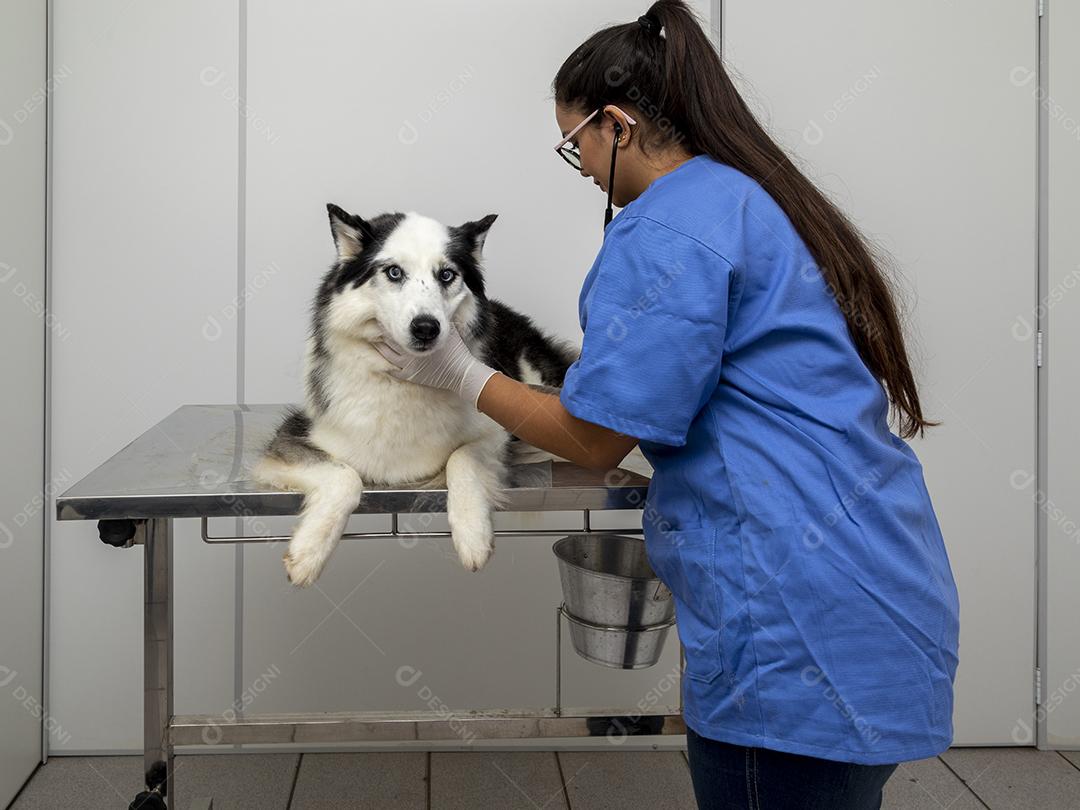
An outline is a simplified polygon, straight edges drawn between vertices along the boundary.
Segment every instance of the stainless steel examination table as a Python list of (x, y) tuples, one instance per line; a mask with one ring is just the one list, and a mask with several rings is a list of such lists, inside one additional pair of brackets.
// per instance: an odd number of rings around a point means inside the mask
[[(101, 540), (116, 547), (144, 546), (144, 764), (147, 790), (131, 805), (145, 808), (164, 807), (169, 796), (175, 746), (247, 743), (308, 743), (459, 739), (465, 727), (472, 739), (604, 736), (617, 729), (620, 734), (686, 734), (681, 713), (641, 715), (621, 708), (563, 710), (561, 703), (561, 605), (556, 611), (556, 683), (554, 707), (538, 709), (497, 708), (456, 712), (416, 711), (381, 711), (255, 715), (173, 715), (173, 521), (182, 518), (201, 518), (203, 541), (209, 543), (266, 542), (288, 537), (210, 535), (208, 518), (298, 515), (303, 495), (270, 489), (251, 481), (249, 471), (277, 424), (282, 405), (183, 405), (57, 497), (57, 513), (60, 520), (97, 520)], [(539, 536), (601, 531), (590, 528), (590, 510), (643, 509), (649, 479), (638, 472), (621, 469), (602, 474), (570, 464), (547, 462), (513, 467), (509, 501), (503, 512), (582, 511), (583, 525), (565, 529), (496, 530), (496, 536)], [(446, 490), (378, 488), (366, 490), (357, 513), (390, 515), (390, 531), (349, 533), (350, 538), (449, 537), (448, 532), (399, 532), (399, 515), (446, 512)], [(612, 529), (621, 534), (641, 534), (641, 530)]]

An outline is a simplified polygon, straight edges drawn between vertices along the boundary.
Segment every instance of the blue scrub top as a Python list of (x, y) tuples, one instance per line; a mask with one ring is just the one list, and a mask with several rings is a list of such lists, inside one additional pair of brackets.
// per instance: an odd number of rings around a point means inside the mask
[(584, 334), (581, 355), (566, 374), (560, 402), (577, 417), (635, 437), (654, 470), (644, 507), (643, 526), (648, 559), (674, 594), (678, 632), (687, 656), (682, 685), (685, 723), (702, 737), (859, 764), (881, 764), (930, 757), (949, 747), (952, 737), (953, 682), (958, 659), (958, 598), (942, 536), (915, 452), (887, 427), (887, 395), (857, 353), (841, 312), (809, 251), (782, 209), (754, 179), (706, 155), (698, 155), (657, 179), (607, 225), (601, 250), (584, 280), (578, 314)]

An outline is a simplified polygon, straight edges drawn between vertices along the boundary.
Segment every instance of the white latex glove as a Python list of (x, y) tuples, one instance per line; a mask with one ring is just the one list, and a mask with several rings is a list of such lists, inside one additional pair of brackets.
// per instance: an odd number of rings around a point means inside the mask
[(463, 341), (455, 325), (451, 321), (446, 339), (441, 347), (421, 355), (408, 354), (386, 336), (373, 343), (377, 351), (394, 366), (388, 373), (398, 379), (456, 392), (475, 407), (479, 396), (485, 384), (497, 371), (484, 364), (473, 355)]

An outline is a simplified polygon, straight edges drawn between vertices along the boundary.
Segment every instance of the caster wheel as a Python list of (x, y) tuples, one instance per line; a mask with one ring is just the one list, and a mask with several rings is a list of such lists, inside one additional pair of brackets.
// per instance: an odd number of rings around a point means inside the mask
[(167, 806), (163, 798), (158, 793), (150, 791), (143, 791), (137, 795), (135, 799), (129, 804), (129, 810), (167, 810)]
[(136, 531), (135, 521), (128, 519), (120, 520), (102, 520), (98, 522), (99, 537), (103, 543), (119, 548), (131, 547)]

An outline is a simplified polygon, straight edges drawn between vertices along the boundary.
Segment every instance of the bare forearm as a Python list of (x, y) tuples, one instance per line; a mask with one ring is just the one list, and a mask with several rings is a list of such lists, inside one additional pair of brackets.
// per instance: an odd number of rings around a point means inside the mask
[(537, 390), (498, 372), (490, 378), (482, 390), (477, 403), (477, 408), (524, 441), (587, 468), (608, 469), (623, 458), (614, 461), (610, 446), (604, 441), (606, 429), (581, 420), (569, 413), (561, 403), (557, 394)]

